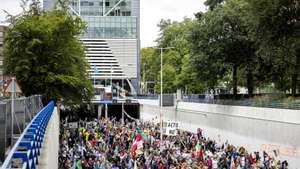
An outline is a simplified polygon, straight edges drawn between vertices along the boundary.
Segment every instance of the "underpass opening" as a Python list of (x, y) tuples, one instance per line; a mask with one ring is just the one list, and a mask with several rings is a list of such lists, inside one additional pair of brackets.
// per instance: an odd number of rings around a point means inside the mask
[[(139, 119), (140, 117), (140, 104), (138, 103), (112, 103), (107, 105), (107, 114), (109, 118), (116, 118), (116, 120), (121, 120), (122, 118), (122, 104), (124, 104), (124, 111), (131, 117), (135, 119)], [(102, 104), (101, 114), (101, 118), (104, 117), (105, 117), (105, 106), (106, 105)], [(125, 121), (126, 119), (131, 120), (124, 112), (124, 117)]]

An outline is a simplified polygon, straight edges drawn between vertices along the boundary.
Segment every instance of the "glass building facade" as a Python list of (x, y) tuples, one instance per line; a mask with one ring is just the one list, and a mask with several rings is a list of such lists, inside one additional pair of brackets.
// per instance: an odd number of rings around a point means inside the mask
[[(140, 67), (139, 63), (140, 35), (139, 31), (140, 7), (140, 0), (70, 0), (68, 6), (69, 11), (72, 15), (81, 17), (87, 24), (87, 28), (85, 32), (80, 38), (87, 51), (85, 51), (87, 60), (90, 65), (89, 73), (91, 78), (96, 85), (106, 84), (107, 80), (116, 84), (122, 80), (128, 81), (128, 86), (134, 86), (130, 88), (135, 88), (135, 92), (139, 90), (139, 81)], [(50, 10), (54, 8), (56, 0), (44, 0), (43, 6), (45, 10)]]
[(83, 35), (83, 38), (93, 38), (116, 39), (136, 39), (137, 37), (137, 22), (136, 18), (132, 17), (101, 17), (87, 16), (83, 16), (83, 18), (87, 23), (88, 25), (86, 34)]
[(79, 5), (79, 1), (77, 0), (73, 0), (70, 2), (72, 7), (75, 9), (77, 8), (77, 9), (81, 8), (81, 15), (94, 16), (131, 16), (132, 6), (131, 0), (121, 0), (123, 1), (117, 0), (81, 0)]
[(137, 39), (138, 34), (137, 30), (138, 24), (138, 16), (134, 16), (132, 0), (83, 0), (81, 1), (75, 0), (70, 1), (71, 6), (71, 10), (74, 15), (78, 15), (82, 17), (86, 21), (88, 25), (87, 31), (83, 38), (89, 38), (112, 39)]

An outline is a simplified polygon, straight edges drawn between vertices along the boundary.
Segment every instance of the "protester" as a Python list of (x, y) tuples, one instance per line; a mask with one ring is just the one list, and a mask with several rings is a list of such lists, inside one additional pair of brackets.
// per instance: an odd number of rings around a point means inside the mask
[(288, 165), (287, 161), (280, 162), (276, 157), (272, 157), (265, 152), (260, 156), (259, 152), (250, 153), (243, 147), (238, 147), (231, 145), (227, 142), (220, 144), (213, 140), (203, 137), (203, 129), (198, 129), (197, 133), (193, 133), (185, 131), (179, 131), (177, 136), (163, 136), (163, 140), (160, 142), (160, 131), (159, 125), (152, 122), (141, 122), (137, 121), (131, 122), (127, 121), (123, 124), (113, 119), (102, 119), (89, 122), (79, 120), (77, 128), (70, 128), (65, 124), (61, 127), (59, 161), (59, 169), (287, 169)]

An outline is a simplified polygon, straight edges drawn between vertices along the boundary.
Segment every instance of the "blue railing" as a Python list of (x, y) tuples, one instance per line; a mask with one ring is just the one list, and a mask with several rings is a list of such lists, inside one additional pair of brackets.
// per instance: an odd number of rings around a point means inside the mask
[(17, 141), (14, 145), (9, 154), (6, 158), (1, 168), (2, 169), (12, 169), (10, 168), (16, 169), (20, 168), (21, 169), (35, 169), (40, 155), (40, 150), (42, 146), (43, 141), (47, 126), (53, 112), (55, 104), (52, 100), (48, 105), (43, 108), (32, 120), (27, 126)]

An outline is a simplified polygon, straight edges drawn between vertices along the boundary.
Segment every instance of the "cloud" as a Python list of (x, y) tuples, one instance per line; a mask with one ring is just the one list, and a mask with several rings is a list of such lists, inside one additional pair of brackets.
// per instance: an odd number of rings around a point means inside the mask
[(4, 10), (8, 12), (10, 14), (14, 15), (19, 14), (22, 10), (22, 8), (20, 6), (20, 0), (0, 0), (0, 22), (2, 22), (6, 19), (6, 15), (4, 11)]
[[(140, 0), (141, 6), (141, 24), (140, 22), (141, 30), (141, 46), (143, 47), (152, 46), (156, 46), (154, 41), (158, 38), (159, 30), (157, 26), (158, 22), (162, 19), (170, 19), (176, 21), (181, 21), (185, 17), (193, 17), (195, 13), (201, 11), (205, 11), (204, 0)], [(0, 0), (0, 21), (5, 21), (6, 14), (2, 11), (5, 10), (11, 14), (15, 15), (21, 12), (20, 0)]]
[(174, 21), (181, 21), (185, 17), (194, 17), (194, 14), (200, 11), (205, 11), (204, 0), (149, 0), (141, 0), (141, 47), (155, 46), (156, 43), (154, 41), (158, 38), (159, 30), (157, 26), (158, 22), (162, 19), (170, 19)]

